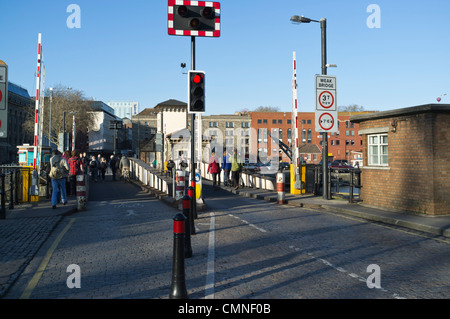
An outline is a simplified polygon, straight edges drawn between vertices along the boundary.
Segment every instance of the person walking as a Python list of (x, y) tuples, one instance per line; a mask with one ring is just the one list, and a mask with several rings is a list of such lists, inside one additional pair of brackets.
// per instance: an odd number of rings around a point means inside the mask
[(224, 150), (224, 153), (222, 165), (222, 169), (224, 172), (224, 185), (226, 186), (230, 186), (230, 178), (231, 164), (229, 156), (226, 150)]
[(120, 161), (119, 168), (124, 179), (126, 181), (130, 178), (129, 174), (130, 166), (130, 162), (126, 154), (124, 154), (121, 159)]
[[(220, 169), (218, 161), (215, 155), (215, 152), (212, 152), (210, 157), (208, 166), (207, 171), (207, 173), (211, 173), (212, 174), (213, 182), (213, 190), (216, 190), (217, 176), (220, 171)], [(219, 187), (220, 185), (220, 179), (219, 181)]]
[(105, 176), (108, 165), (105, 158), (103, 157), (101, 157), (99, 167), (102, 183), (103, 182), (105, 181)]
[(72, 196), (76, 195), (76, 175), (78, 175), (83, 174), (84, 170), (82, 163), (82, 161), (78, 155), (78, 151), (74, 149), (71, 153), (71, 156), (68, 161), (69, 167), (68, 177), (70, 188), (70, 192), (69, 192)]
[(236, 149), (234, 149), (233, 155), (231, 159), (231, 170), (233, 181), (234, 190), (237, 190), (239, 187), (240, 174), (242, 170), (243, 164), (241, 159), (239, 155), (238, 154)]
[(91, 179), (96, 182), (97, 180), (97, 172), (98, 168), (97, 161), (94, 155), (93, 154), (89, 163), (89, 170), (91, 175)]
[(112, 171), (112, 180), (115, 181), (116, 179), (116, 173), (117, 169), (116, 164), (117, 160), (115, 156), (113, 155), (111, 155), (110, 159), (110, 163), (109, 163), (111, 171)]
[(58, 150), (53, 150), (53, 155), (50, 159), (50, 170), (49, 177), (51, 178), (52, 186), (52, 199), (51, 197), (52, 208), (55, 209), (57, 208), (58, 196), (59, 191), (63, 205), (66, 205), (68, 201), (67, 199), (66, 186), (66, 177), (69, 170), (69, 166), (67, 162), (60, 154)]

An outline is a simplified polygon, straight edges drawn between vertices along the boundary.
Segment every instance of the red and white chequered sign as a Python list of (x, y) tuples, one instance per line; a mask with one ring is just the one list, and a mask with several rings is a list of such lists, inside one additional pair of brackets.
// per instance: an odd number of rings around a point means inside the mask
[[(169, 35), (194, 36), (220, 37), (220, 2), (200, 1), (174, 0), (168, 0), (168, 31)], [(208, 31), (186, 30), (180, 30), (174, 29), (174, 5), (196, 6), (203, 7), (214, 7), (216, 16), (215, 19), (215, 31)]]

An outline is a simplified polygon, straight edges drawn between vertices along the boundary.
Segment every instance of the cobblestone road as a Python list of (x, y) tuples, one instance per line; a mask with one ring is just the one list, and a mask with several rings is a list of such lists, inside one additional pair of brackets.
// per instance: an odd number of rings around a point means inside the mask
[[(243, 198), (222, 190), (214, 191), (205, 186), (205, 194), (208, 211), (199, 213), (199, 218), (195, 220), (196, 234), (191, 237), (193, 257), (186, 259), (186, 284), (190, 299), (214, 298), (218, 299), (275, 298), (299, 299), (370, 298), (450, 298), (450, 240), (441, 238), (433, 238), (425, 234), (387, 226), (323, 211), (284, 206), (248, 198)], [(26, 293), (31, 298), (144, 298), (167, 299), (170, 291), (172, 266), (173, 228), (172, 216), (178, 211), (153, 198), (132, 184), (106, 183), (90, 187), (95, 195), (91, 197), (87, 211), (65, 217), (8, 293), (7, 298), (19, 298)], [(68, 288), (66, 281), (71, 274), (66, 268), (74, 263), (80, 267), (81, 288)], [(373, 273), (367, 271), (368, 265), (379, 265), (381, 288), (367, 288), (367, 278)], [(37, 283), (35, 277), (47, 256), (49, 261)], [(56, 242), (56, 247), (49, 257), (49, 252)]]

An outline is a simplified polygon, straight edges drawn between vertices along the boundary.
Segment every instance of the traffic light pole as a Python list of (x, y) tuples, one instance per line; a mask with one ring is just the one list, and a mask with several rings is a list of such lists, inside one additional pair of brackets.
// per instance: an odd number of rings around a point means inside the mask
[[(191, 113), (191, 156), (190, 179), (190, 184), (193, 188), (193, 195), (191, 199), (192, 203), (191, 207), (193, 208), (192, 213), (191, 211), (191, 216), (197, 216), (196, 198), (195, 194), (196, 194), (195, 168), (195, 113)], [(195, 65), (195, 36), (191, 36), (191, 70), (195, 70), (196, 66)]]

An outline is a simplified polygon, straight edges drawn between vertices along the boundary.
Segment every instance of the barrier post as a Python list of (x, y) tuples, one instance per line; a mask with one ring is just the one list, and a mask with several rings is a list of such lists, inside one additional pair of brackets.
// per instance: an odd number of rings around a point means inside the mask
[(82, 174), (76, 175), (76, 187), (77, 205), (77, 209), (80, 211), (86, 210), (86, 189), (85, 176), (82, 172)]
[(188, 296), (185, 281), (184, 253), (185, 227), (185, 223), (186, 217), (182, 213), (178, 213), (173, 217), (174, 223), (174, 233), (173, 256), (172, 283), (170, 292), (169, 299), (188, 299)]
[(285, 183), (284, 173), (282, 172), (278, 172), (277, 175), (277, 203), (280, 204), (285, 204), (285, 187), (284, 183)]
[(194, 208), (196, 204), (194, 190), (195, 190), (193, 186), (189, 186), (188, 189), (188, 195), (190, 198), (191, 199), (190, 204), (190, 212), (191, 212), (189, 216), (190, 232), (191, 235), (195, 235), (196, 234), (195, 230), (194, 219), (196, 217), (195, 214), (195, 210)]
[(183, 210), (183, 214), (186, 218), (185, 225), (185, 244), (184, 246), (185, 258), (189, 258), (192, 257), (191, 237), (190, 234), (190, 219), (191, 211), (190, 207), (191, 203), (191, 198), (187, 195), (185, 195), (182, 199)]

